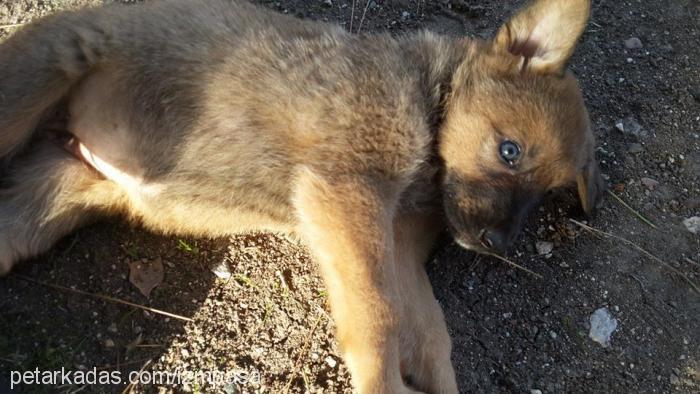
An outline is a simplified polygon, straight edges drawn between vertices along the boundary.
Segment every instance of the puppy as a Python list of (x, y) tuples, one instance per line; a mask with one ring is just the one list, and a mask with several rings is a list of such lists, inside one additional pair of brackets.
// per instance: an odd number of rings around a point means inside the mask
[[(157, 232), (198, 236), (220, 236), (250, 230), (288, 231), (305, 239), (321, 269), (338, 329), (338, 339), (356, 388), (360, 393), (458, 392), (450, 359), (450, 338), (423, 266), (438, 231), (447, 226), (460, 246), (479, 252), (501, 253), (511, 244), (528, 212), (546, 191), (576, 182), (585, 212), (592, 212), (601, 190), (588, 116), (576, 80), (564, 67), (585, 27), (590, 9), (589, 0), (538, 0), (518, 13), (489, 41), (448, 38), (425, 32), (396, 37), (385, 34), (358, 36), (332, 25), (294, 19), (236, 0), (170, 0), (131, 6), (114, 6), (57, 14), (21, 29), (0, 46), (0, 156), (3, 161), (0, 195), (0, 270), (7, 273), (15, 263), (47, 251), (61, 237), (102, 215), (123, 214)], [(64, 112), (60, 129), (40, 127), (57, 112)]]

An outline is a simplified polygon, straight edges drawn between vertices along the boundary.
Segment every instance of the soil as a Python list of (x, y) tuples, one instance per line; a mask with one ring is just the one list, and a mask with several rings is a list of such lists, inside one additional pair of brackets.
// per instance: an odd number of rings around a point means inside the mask
[[(700, 294), (691, 287), (700, 283), (700, 237), (687, 230), (682, 220), (700, 215), (700, 3), (696, 0), (656, 0), (618, 1), (595, 0), (592, 20), (570, 65), (582, 83), (599, 143), (599, 160), (615, 194), (655, 225), (654, 229), (610, 196), (591, 226), (626, 239), (661, 259), (653, 258), (621, 240), (593, 235), (568, 219), (579, 218), (572, 192), (554, 193), (532, 219), (510, 258), (541, 275), (542, 279), (489, 258), (467, 253), (445, 238), (428, 267), (454, 339), (453, 359), (461, 392), (499, 393), (620, 392), (656, 393), (700, 391)], [(0, 282), (0, 393), (9, 390), (10, 371), (67, 369), (71, 370), (128, 371), (236, 371), (250, 381), (216, 387), (217, 392), (351, 392), (349, 377), (339, 355), (325, 299), (325, 290), (304, 247), (284, 237), (270, 234), (250, 234), (220, 240), (184, 239), (155, 235), (114, 219), (85, 228), (66, 238), (46, 255), (23, 264)], [(521, 1), (415, 0), (359, 1), (341, 0), (259, 0), (272, 9), (306, 18), (339, 22), (354, 31), (398, 33), (426, 27), (446, 34), (488, 37)], [(20, 24), (57, 10), (100, 2), (96, 0), (5, 0), (0, 3), (0, 40)], [(146, 298), (129, 282), (129, 262), (150, 263), (159, 259), (165, 264), (165, 281)], [(598, 308), (606, 308), (619, 323), (607, 348), (589, 339), (590, 317)], [(126, 386), (22, 386), (19, 392), (122, 392)], [(185, 321), (77, 293), (73, 290), (105, 295), (164, 310), (193, 320)], [(198, 384), (164, 386), (137, 384), (134, 392), (211, 392), (215, 388)], [(223, 262), (229, 266), (231, 278), (222, 280), (210, 270)], [(636, 36), (642, 48), (628, 48), (624, 42)], [(59, 290), (36, 282), (67, 287), (73, 291)], [(624, 119), (624, 132), (615, 126)], [(538, 253), (551, 246), (551, 253)]]

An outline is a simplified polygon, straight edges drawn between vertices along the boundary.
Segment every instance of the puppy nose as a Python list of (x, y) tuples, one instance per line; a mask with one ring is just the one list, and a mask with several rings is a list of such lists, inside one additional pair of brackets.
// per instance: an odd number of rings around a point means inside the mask
[(490, 229), (486, 229), (482, 231), (480, 242), (481, 241), (482, 246), (488, 249), (498, 253), (503, 253), (506, 249), (508, 245), (508, 238), (506, 234), (502, 232)]

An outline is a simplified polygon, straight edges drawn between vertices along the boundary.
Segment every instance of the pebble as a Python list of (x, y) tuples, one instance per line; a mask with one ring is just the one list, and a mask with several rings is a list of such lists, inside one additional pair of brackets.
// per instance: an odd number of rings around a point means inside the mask
[(220, 262), (211, 269), (212, 273), (213, 273), (219, 278), (225, 280), (229, 280), (232, 276), (232, 274), (226, 261), (224, 259)]
[(679, 377), (674, 374), (671, 374), (670, 379), (669, 379), (671, 384), (674, 385), (678, 385), (680, 384), (680, 380)]
[(113, 333), (117, 333), (118, 329), (116, 323), (111, 323), (107, 329), (107, 330)]
[(646, 130), (642, 128), (642, 127), (634, 117), (631, 116), (626, 118), (619, 120), (615, 122), (615, 128), (621, 132), (625, 134), (631, 135), (638, 138), (642, 138), (647, 137), (648, 134)]
[(695, 86), (697, 87), (693, 87), (689, 88), (689, 92), (697, 102), (700, 102), (700, 86)]
[(689, 199), (688, 199), (685, 204), (685, 205), (690, 211), (700, 210), (700, 197), (694, 197)]
[(696, 216), (683, 220), (683, 224), (684, 224), (687, 230), (694, 234), (700, 234), (700, 217)]
[(640, 49), (644, 46), (643, 45), (640, 39), (636, 37), (632, 37), (624, 41), (624, 44), (627, 49)]
[(329, 356), (325, 358), (325, 360), (326, 364), (331, 368), (335, 368), (337, 364), (337, 361), (331, 356)]
[(631, 143), (628, 149), (628, 153), (633, 154), (638, 154), (644, 151), (644, 149), (642, 145), (638, 143)]
[(552, 253), (553, 249), (554, 246), (552, 242), (542, 241), (537, 241), (535, 245), (536, 250), (538, 254), (543, 255), (547, 255), (551, 253)]
[(238, 394), (240, 391), (236, 383), (234, 382), (227, 384), (224, 388), (224, 393), (227, 394)]
[(589, 317), (590, 326), (589, 337), (594, 341), (605, 347), (610, 347), (610, 339), (613, 332), (617, 329), (618, 321), (614, 318), (612, 316), (610, 312), (607, 308), (599, 308)]
[(641, 177), (641, 183), (648, 189), (652, 191), (656, 189), (658, 187), (660, 183), (654, 179), (652, 178), (647, 177), (643, 177), (642, 179)]
[(113, 340), (109, 339), (108, 339), (104, 341), (104, 346), (107, 348), (111, 348), (115, 347), (115, 344)]
[(538, 389), (531, 389), (530, 392), (530, 394), (542, 394), (542, 391)]

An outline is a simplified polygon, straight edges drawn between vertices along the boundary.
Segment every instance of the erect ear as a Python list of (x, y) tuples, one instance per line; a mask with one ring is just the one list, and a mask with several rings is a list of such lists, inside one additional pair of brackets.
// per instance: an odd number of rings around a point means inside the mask
[(561, 73), (574, 50), (577, 42), (585, 29), (590, 11), (590, 0), (536, 0), (513, 16), (505, 25), (500, 28), (494, 41), (495, 49), (500, 52), (522, 57), (521, 67), (522, 71), (529, 70), (540, 73)]
[(607, 188), (606, 183), (600, 174), (598, 164), (593, 156), (588, 162), (577, 177), (577, 188), (582, 207), (587, 216), (591, 217), (595, 215), (596, 210)]

